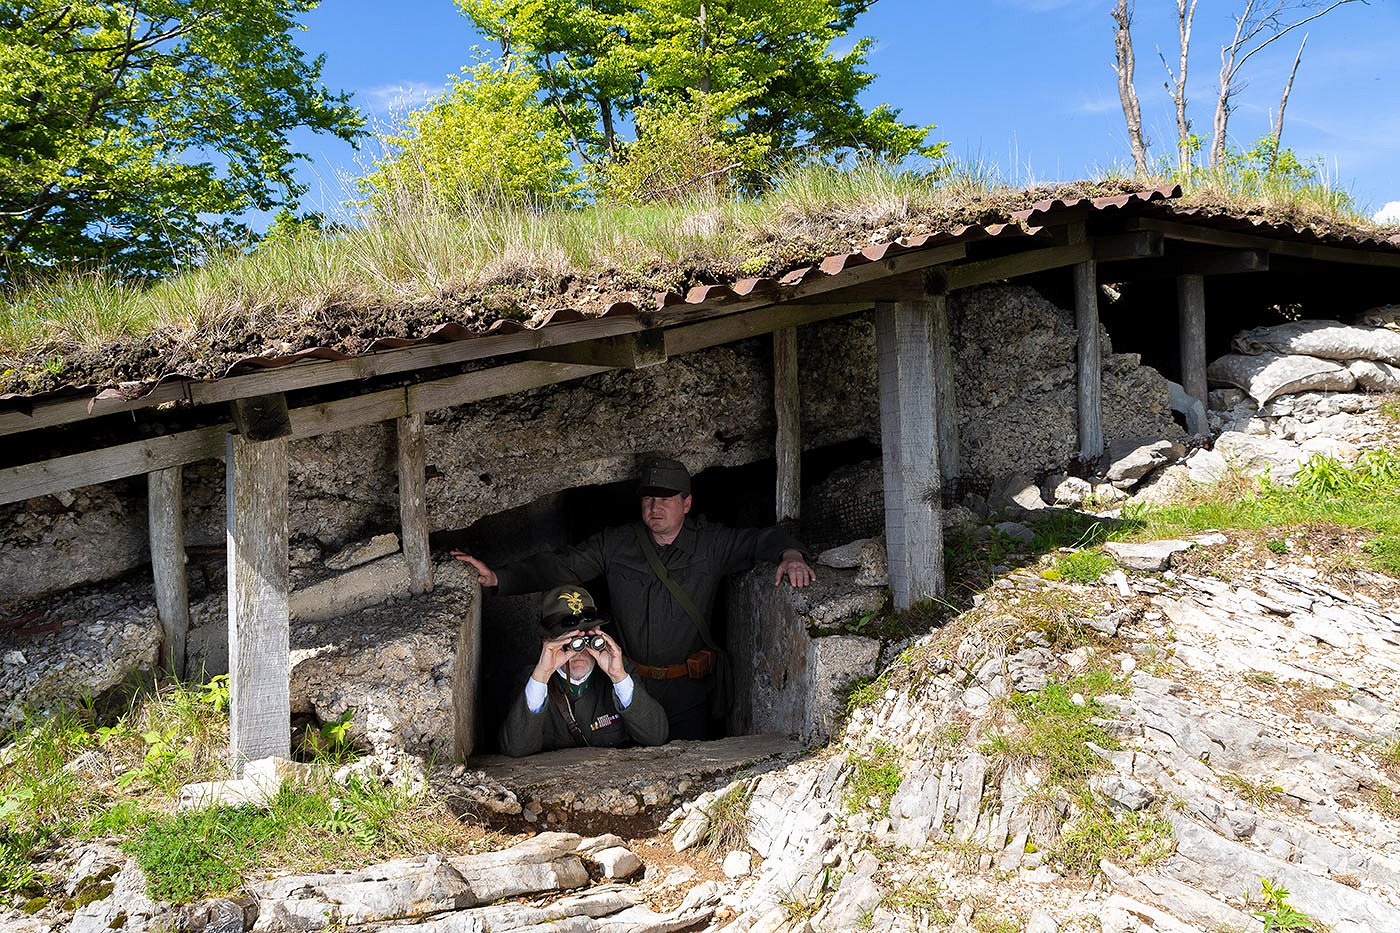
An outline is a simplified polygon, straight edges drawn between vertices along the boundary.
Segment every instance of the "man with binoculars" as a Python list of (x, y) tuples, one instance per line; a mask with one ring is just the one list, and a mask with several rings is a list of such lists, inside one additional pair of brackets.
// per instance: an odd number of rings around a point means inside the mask
[(651, 695), (634, 681), (617, 643), (600, 630), (608, 621), (599, 616), (592, 596), (580, 586), (563, 586), (543, 594), (540, 623), (542, 642), (539, 659), (500, 729), (500, 750), (516, 758), (542, 751), (575, 746), (615, 747), (629, 740), (641, 745), (660, 745), (668, 739), (667, 715)]

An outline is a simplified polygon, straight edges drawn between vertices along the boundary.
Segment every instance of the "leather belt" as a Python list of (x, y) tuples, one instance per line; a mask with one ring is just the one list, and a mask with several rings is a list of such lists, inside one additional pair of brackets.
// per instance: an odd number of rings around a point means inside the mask
[(655, 680), (666, 680), (684, 677), (699, 679), (711, 674), (715, 668), (715, 653), (708, 649), (702, 649), (689, 657), (685, 662), (667, 665), (647, 665), (634, 662), (636, 673), (642, 677)]

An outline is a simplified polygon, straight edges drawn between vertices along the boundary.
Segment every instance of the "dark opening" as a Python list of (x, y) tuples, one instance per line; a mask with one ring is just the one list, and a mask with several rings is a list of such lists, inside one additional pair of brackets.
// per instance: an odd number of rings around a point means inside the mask
[[(567, 489), (517, 508), (483, 518), (464, 530), (434, 535), (434, 549), (462, 547), (490, 564), (501, 564), (541, 551), (577, 543), (605, 528), (634, 521), (639, 507), (632, 480)], [(486, 595), (483, 607), (482, 656), (476, 754), (496, 753), (499, 726), (538, 655), (537, 615), (539, 594), (514, 596)], [(708, 468), (692, 477), (696, 512), (709, 520), (737, 527), (761, 527), (775, 523), (776, 463), (770, 459), (740, 466)], [(878, 446), (864, 439), (810, 451), (803, 456), (803, 494), (829, 479), (836, 470), (880, 456)], [(722, 590), (715, 607), (714, 636), (721, 644), (729, 643), (726, 595)], [(839, 536), (840, 518), (814, 511), (819, 537)], [(604, 579), (583, 582), (606, 612), (611, 607)], [(794, 531), (814, 551), (833, 542), (809, 540), (801, 526)]]

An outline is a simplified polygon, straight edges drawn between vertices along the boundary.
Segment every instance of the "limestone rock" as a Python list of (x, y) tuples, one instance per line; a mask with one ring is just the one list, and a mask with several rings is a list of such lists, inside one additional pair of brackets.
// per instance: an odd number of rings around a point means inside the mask
[(994, 527), (999, 533), (1023, 545), (1028, 545), (1033, 542), (1036, 536), (1035, 532), (1023, 524), (1009, 521), (997, 523)]
[(1274, 482), (1289, 481), (1299, 470), (1298, 447), (1281, 440), (1241, 433), (1237, 431), (1225, 431), (1216, 439), (1215, 448), (1231, 468), (1245, 475), (1256, 476), (1267, 473)]
[(367, 541), (357, 542), (349, 545), (325, 560), (325, 566), (331, 570), (342, 571), (386, 557), (399, 551), (400, 543), (397, 534), (388, 533), (373, 536)]
[(1042, 499), (1040, 489), (1026, 474), (1009, 474), (996, 481), (988, 498), (989, 507), (994, 512), (1006, 512), (1010, 510), (1036, 511), (1047, 508), (1047, 503)]
[(750, 853), (740, 850), (735, 850), (727, 853), (722, 863), (722, 870), (728, 878), (739, 878), (747, 876), (752, 870), (752, 857)]
[(887, 587), (889, 582), (888, 557), (884, 537), (880, 536), (868, 541), (858, 552), (859, 568), (854, 581), (855, 585), (861, 587)]
[(1128, 569), (1158, 572), (1166, 570), (1171, 566), (1172, 555), (1189, 549), (1194, 546), (1193, 542), (1167, 539), (1141, 543), (1109, 542), (1104, 545), (1104, 549), (1119, 565)]
[(1195, 483), (1205, 485), (1216, 485), (1228, 475), (1229, 465), (1222, 454), (1214, 450), (1200, 449), (1191, 454), (1185, 462), (1188, 472), (1188, 478)]
[(1169, 439), (1127, 438), (1111, 442), (1106, 453), (1107, 467), (1104, 478), (1119, 488), (1128, 488), (1153, 470), (1165, 464), (1177, 462), (1185, 453), (1185, 448), (1180, 444)]
[(598, 864), (602, 872), (603, 877), (611, 879), (622, 879), (630, 877), (643, 869), (643, 863), (631, 850), (621, 845), (615, 845), (592, 854), (591, 858)]
[(161, 917), (167, 909), (167, 905), (151, 900), (147, 894), (147, 880), (133, 859), (129, 860), (112, 879), (110, 893), (77, 908), (66, 933), (106, 933), (117, 928), (132, 933), (144, 933), (159, 926)]
[(854, 569), (860, 566), (860, 555), (864, 547), (874, 539), (862, 538), (837, 547), (826, 550), (816, 557), (816, 561), (818, 565), (842, 569)]
[(1076, 477), (1063, 477), (1049, 491), (1048, 499), (1053, 505), (1077, 508), (1081, 506), (1094, 495), (1094, 487), (1086, 480)]

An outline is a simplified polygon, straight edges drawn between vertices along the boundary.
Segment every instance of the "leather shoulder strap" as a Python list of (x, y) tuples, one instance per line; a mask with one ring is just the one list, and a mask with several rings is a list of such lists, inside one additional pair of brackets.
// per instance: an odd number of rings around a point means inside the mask
[(561, 715), (569, 732), (575, 741), (576, 745), (585, 746), (589, 744), (573, 713), (572, 707), (567, 696), (558, 683), (559, 679), (557, 675), (551, 675), (548, 688), (548, 693), (555, 707)]
[(709, 633), (708, 626), (698, 608), (677, 582), (671, 578), (661, 561), (654, 543), (650, 536), (641, 524), (633, 524), (632, 526), (641, 550), (656, 576), (668, 590), (681, 608), (692, 620), (707, 647), (716, 652), (720, 651)]

